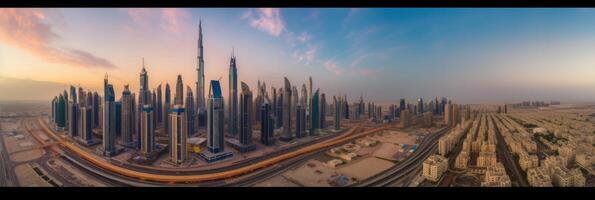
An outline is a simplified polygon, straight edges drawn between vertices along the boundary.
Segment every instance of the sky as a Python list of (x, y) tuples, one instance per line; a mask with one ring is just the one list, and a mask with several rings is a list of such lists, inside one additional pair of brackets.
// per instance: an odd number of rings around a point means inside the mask
[[(362, 95), (366, 101), (396, 101), (400, 98), (414, 100), (420, 97), (425, 99), (444, 96), (461, 103), (514, 102), (525, 100), (595, 101), (595, 10), (562, 8), (539, 9), (535, 8), (332, 8), (210, 8), (200, 9), (178, 8), (86, 8), (18, 9), (0, 8), (0, 86), (3, 90), (0, 99), (50, 99), (53, 91), (62, 91), (68, 84), (92, 90), (102, 90), (103, 76), (107, 73), (119, 97), (125, 84), (129, 84), (132, 91), (138, 92), (143, 57), (149, 76), (149, 86), (154, 89), (159, 84), (169, 83), (173, 88), (178, 73), (182, 75), (184, 83), (194, 89), (196, 79), (198, 23), (202, 19), (205, 55), (205, 75), (207, 80), (220, 79), (224, 96), (227, 96), (229, 63), (232, 48), (237, 58), (238, 80), (246, 82), (254, 91), (258, 80), (266, 82), (267, 86), (281, 87), (285, 76), (299, 89), (312, 76), (314, 86), (330, 97), (341, 94), (353, 100)], [(40, 83), (52, 83), (53, 87), (39, 87)]]

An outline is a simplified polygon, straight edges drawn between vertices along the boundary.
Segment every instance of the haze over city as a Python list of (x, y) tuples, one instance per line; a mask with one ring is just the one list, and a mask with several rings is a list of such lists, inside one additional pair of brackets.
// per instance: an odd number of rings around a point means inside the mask
[(595, 72), (595, 49), (595, 11), (586, 9), (280, 9), (274, 8), (252, 9), (202, 9), (168, 8), (129, 9), (103, 8), (67, 9), (0, 9), (0, 88), (3, 92), (0, 100), (48, 100), (71, 84), (94, 90), (102, 90), (102, 77), (108, 73), (117, 93), (121, 92), (124, 84), (129, 84), (132, 91), (138, 91), (138, 77), (144, 57), (147, 71), (151, 76), (148, 87), (154, 88), (160, 83), (174, 85), (177, 74), (181, 74), (189, 86), (194, 88), (198, 20), (202, 19), (204, 34), (206, 80), (221, 79), (223, 94), (227, 94), (227, 82), (229, 59), (233, 48), (237, 59), (239, 79), (254, 88), (259, 78), (271, 85), (282, 85), (283, 75), (296, 84), (306, 83), (308, 76), (312, 76), (314, 83), (332, 95), (344, 94), (353, 99), (363, 95), (369, 100), (381, 102), (422, 97), (430, 99), (439, 96), (446, 96), (461, 103), (506, 102), (512, 103), (530, 99), (534, 100), (589, 101), (595, 100)]

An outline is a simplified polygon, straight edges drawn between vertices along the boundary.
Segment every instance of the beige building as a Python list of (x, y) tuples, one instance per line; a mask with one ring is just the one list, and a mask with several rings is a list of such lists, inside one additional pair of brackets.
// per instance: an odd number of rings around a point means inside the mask
[(467, 169), (469, 161), (469, 153), (468, 155), (467, 151), (461, 151), (459, 155), (457, 157), (455, 161), (455, 168), (462, 169)]
[(563, 167), (554, 167), (553, 171), (552, 180), (552, 181), (555, 186), (562, 187), (584, 187), (586, 182), (585, 178), (580, 170), (581, 169), (576, 168), (572, 170), (569, 170)]
[(511, 187), (511, 182), (510, 178), (506, 173), (504, 166), (500, 163), (496, 163), (496, 164), (492, 166), (488, 166), (486, 172), (484, 181), (481, 184), (482, 187)]
[(531, 168), (527, 170), (527, 179), (529, 183), (532, 187), (552, 187), (552, 181), (546, 169), (542, 167), (534, 167), (536, 168)]
[(445, 171), (447, 170), (448, 166), (448, 159), (442, 156), (438, 155), (432, 155), (426, 159), (423, 163), (423, 175), (425, 178), (434, 182), (437, 182)]
[(537, 167), (539, 163), (538, 157), (535, 155), (529, 155), (525, 153), (520, 155), (519, 156), (519, 161), (518, 161), (520, 166), (523, 171), (526, 171), (531, 168)]
[(426, 127), (430, 127), (432, 124), (432, 113), (430, 112), (424, 112), (423, 115), (423, 126)]
[(492, 152), (480, 152), (480, 153), (477, 159), (477, 166), (480, 167), (489, 167), (494, 166), (497, 164), (497, 160), (496, 153)]
[(444, 136), (440, 138), (438, 142), (438, 153), (443, 156), (446, 156), (450, 148), (449, 147), (448, 137)]

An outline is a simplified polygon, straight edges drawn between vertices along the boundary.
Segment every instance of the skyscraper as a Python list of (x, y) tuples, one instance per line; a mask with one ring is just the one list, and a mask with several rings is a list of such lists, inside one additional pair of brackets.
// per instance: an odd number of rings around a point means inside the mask
[[(169, 117), (170, 119), (170, 114), (169, 116), (171, 105), (171, 96), (170, 87), (168, 83), (166, 83), (165, 90), (165, 94), (164, 107), (163, 112), (167, 114), (165, 114), (163, 115), (164, 119), (162, 120), (165, 122), (170, 122)], [(164, 129), (169, 136), (170, 130), (170, 123), (164, 123)]]
[(187, 85), (186, 94), (187, 94), (185, 104), (185, 112), (186, 116), (185, 118), (187, 121), (187, 129), (188, 136), (194, 135), (195, 133), (195, 116), (196, 118), (194, 111), (195, 111), (194, 104), (194, 96), (192, 92), (192, 89), (188, 86)]
[(401, 110), (405, 110), (406, 108), (406, 103), (404, 98), (401, 98), (399, 104), (399, 109)]
[(209, 92), (209, 96), (207, 108), (207, 143), (208, 151), (204, 151), (200, 154), (203, 158), (209, 162), (215, 161), (232, 155), (231, 152), (224, 151), (224, 99), (222, 95), (220, 83), (218, 80), (211, 80)]
[(154, 107), (156, 110), (156, 115), (155, 117), (157, 122), (156, 125), (156, 126), (160, 127), (163, 122), (163, 111), (162, 92), (162, 88), (160, 83), (157, 88), (156, 94), (156, 98), (155, 103), (156, 101), (156, 106)]
[(345, 119), (349, 119), (349, 114), (350, 112), (349, 105), (346, 95), (345, 95), (343, 99), (343, 105), (344, 109), (342, 110), (345, 112), (343, 112)]
[(68, 122), (69, 127), (68, 128), (68, 132), (69, 136), (73, 138), (73, 139), (78, 136), (78, 131), (79, 115), (78, 117), (79, 112), (78, 108), (79, 108), (78, 104), (75, 102), (70, 101), (68, 104), (69, 109), (68, 110), (68, 118), (69, 124)]
[(249, 87), (245, 82), (241, 82), (241, 87), (242, 91), (240, 95), (240, 114), (239, 118), (240, 128), (240, 133), (239, 137), (240, 145), (239, 152), (246, 152), (254, 149), (255, 147), (252, 141), (252, 127), (253, 105), (252, 98), (253, 100), (252, 93)]
[(321, 129), (325, 129), (326, 127), (326, 100), (325, 93), (322, 93), (320, 97), (319, 116), (320, 114), (320, 123), (319, 125)]
[(204, 59), (203, 38), (201, 20), (199, 20), (199, 28), (198, 33), (199, 31), (197, 46), (197, 71), (196, 94), (196, 103), (195, 105), (197, 110), (198, 120), (198, 126), (204, 126), (206, 121), (205, 97), (204, 90), (204, 82), (205, 84), (204, 77)]
[(121, 102), (122, 106), (121, 111), (121, 138), (123, 146), (132, 147), (134, 146), (133, 140), (134, 130), (134, 100), (129, 89), (129, 85), (124, 85), (124, 89), (122, 93)]
[(269, 105), (271, 106), (271, 110), (272, 112), (274, 123), (273, 122), (274, 129), (278, 128), (279, 126), (277, 125), (281, 123), (278, 122), (277, 115), (277, 92), (275, 87), (271, 87), (272, 101), (273, 102), (269, 101)]
[(293, 138), (291, 130), (291, 116), (292, 118), (291, 111), (291, 106), (292, 92), (291, 85), (289, 81), (286, 77), (284, 77), (284, 81), (283, 100), (283, 111), (282, 116), (283, 120), (283, 133), (281, 137), (281, 140), (288, 141), (292, 139)]
[(263, 99), (263, 102), (260, 109), (261, 113), (260, 118), (261, 116), (260, 124), (261, 122), (261, 134), (260, 139), (261, 143), (268, 146), (268, 145), (272, 145), (274, 142), (273, 135), (274, 127), (274, 123), (273, 119), (271, 115), (271, 109), (270, 100), (266, 95)]
[(108, 83), (107, 73), (104, 79), (103, 112), (103, 144), (102, 149), (105, 156), (112, 156), (116, 154), (116, 148), (115, 143), (116, 137), (115, 104), (115, 93), (112, 85)]
[(92, 106), (84, 106), (86, 107), (81, 107), (81, 126), (82, 124), (80, 131), (80, 139), (84, 144), (89, 145), (93, 143), (93, 139), (92, 130), (93, 130), (92, 123)]
[(336, 98), (338, 97), (333, 96), (333, 103), (335, 107), (335, 117), (334, 115), (335, 123), (335, 130), (340, 130), (341, 112), (341, 105), (342, 103), (340, 98), (342, 97)]
[(417, 109), (418, 107), (418, 113), (421, 114), (424, 112), (424, 107), (423, 98), (420, 97), (418, 100), (418, 104)]
[(57, 104), (56, 119), (56, 129), (59, 130), (64, 130), (66, 126), (66, 107), (67, 107), (65, 98), (64, 98), (63, 94), (60, 94), (58, 98)]
[(405, 109), (406, 110), (401, 110), (400, 116), (400, 120), (401, 126), (402, 128), (406, 128), (410, 126), (411, 124), (411, 114), (409, 110)]
[[(297, 107), (299, 104), (299, 94), (296, 86), (292, 86), (292, 93), (291, 108), (291, 112), (294, 116), (297, 111)], [(293, 128), (295, 129), (297, 127), (297, 123)]]
[[(170, 114), (170, 131), (171, 129), (170, 138), (170, 157), (173, 163), (177, 164), (181, 164), (186, 160), (187, 156), (187, 141), (189, 128), (188, 123), (188, 116), (184, 107), (183, 98), (183, 83), (180, 74), (178, 77), (176, 84), (176, 91), (174, 103), (173, 108)], [(189, 95), (186, 100), (187, 100), (187, 104), (193, 101), (192, 95)], [(191, 90), (187, 90), (187, 91), (191, 94)]]
[(98, 128), (100, 124), (99, 122), (100, 116), (99, 112), (100, 114), (99, 106), (101, 102), (100, 98), (97, 92), (95, 91), (93, 94), (93, 115), (92, 113), (93, 128)]
[(230, 59), (229, 78), (229, 95), (228, 106), (229, 104), (228, 113), (228, 130), (231, 135), (235, 136), (238, 132), (238, 109), (237, 78), (237, 74), (236, 59), (232, 50), (232, 54)]
[(52, 108), (51, 113), (51, 117), (50, 119), (52, 123), (55, 123), (55, 119), (56, 115), (58, 99), (55, 95), (53, 99), (52, 98), (51, 106)]
[(276, 114), (276, 120), (277, 118), (276, 127), (277, 129), (282, 128), (284, 121), (283, 116), (284, 118), (283, 111), (284, 111), (283, 108), (284, 102), (283, 98), (284, 96), (283, 92), (283, 88), (279, 88), (277, 92), (278, 98), (277, 96)]
[(310, 112), (311, 119), (310, 117), (311, 124), (310, 131), (310, 135), (316, 135), (318, 132), (320, 120), (319, 117), (320, 117), (319, 110), (319, 91), (318, 88), (312, 97), (311, 106), (311, 114)]
[(140, 122), (141, 126), (140, 131), (140, 138), (141, 142), (140, 149), (140, 155), (145, 158), (149, 158), (153, 153), (155, 144), (154, 139), (154, 128), (153, 119), (154, 115), (153, 108), (147, 98), (146, 104), (142, 108)]
[(306, 136), (306, 99), (304, 94), (306, 93), (305, 90), (302, 90), (302, 95), (300, 98), (299, 102), (295, 102), (297, 103), (295, 115), (296, 117), (296, 137), (300, 138)]
[(450, 104), (445, 104), (444, 117), (444, 124), (447, 126), (452, 126), (453, 122), (452, 115), (452, 105)]

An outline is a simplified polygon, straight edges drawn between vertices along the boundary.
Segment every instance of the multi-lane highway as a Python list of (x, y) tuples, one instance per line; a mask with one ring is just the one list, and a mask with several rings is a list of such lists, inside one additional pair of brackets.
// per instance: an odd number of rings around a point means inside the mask
[(450, 130), (450, 128), (443, 128), (437, 132), (425, 137), (421, 143), (419, 144), (417, 149), (410, 157), (396, 165), (376, 175), (357, 183), (351, 186), (387, 186), (393, 183), (409, 174), (420, 166), (426, 158), (436, 151), (437, 147), (437, 142), (439, 138)]
[(113, 164), (94, 154), (82, 150), (71, 142), (59, 137), (54, 131), (50, 129), (45, 121), (40, 119), (36, 122), (45, 132), (57, 141), (60, 146), (62, 146), (66, 153), (72, 153), (76, 156), (69, 156), (66, 158), (75, 159), (83, 159), (90, 164), (102, 169), (106, 172), (117, 174), (120, 176), (131, 178), (138, 180), (146, 181), (169, 184), (174, 183), (188, 183), (215, 182), (223, 180), (227, 180), (268, 167), (276, 165), (283, 161), (303, 155), (307, 155), (318, 150), (363, 136), (367, 134), (385, 129), (387, 127), (382, 127), (362, 132), (357, 132), (355, 127), (351, 128), (348, 132), (336, 137), (292, 151), (279, 155), (269, 157), (261, 161), (234, 169), (206, 174), (186, 175), (179, 175), (157, 174), (137, 171), (124, 168)]

